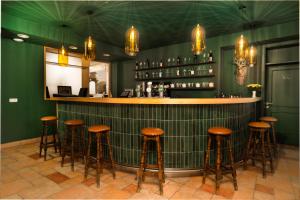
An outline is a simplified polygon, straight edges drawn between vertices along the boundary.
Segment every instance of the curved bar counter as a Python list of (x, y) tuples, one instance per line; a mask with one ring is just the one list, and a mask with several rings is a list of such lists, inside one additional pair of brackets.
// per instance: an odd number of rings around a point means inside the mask
[[(163, 144), (164, 164), (167, 172), (177, 172), (181, 170), (198, 171), (203, 168), (204, 156), (207, 140), (207, 131), (209, 127), (216, 126), (224, 126), (233, 130), (232, 136), (235, 161), (241, 161), (247, 138), (247, 123), (256, 117), (256, 105), (260, 100), (260, 98), (217, 98), (185, 99), (133, 98), (88, 98), (73, 97), (69, 98), (51, 98), (50, 100), (57, 101), (57, 110), (59, 121), (59, 129), (63, 132), (63, 121), (69, 119), (84, 119), (86, 127), (96, 124), (105, 124), (111, 126), (111, 140), (115, 162), (119, 165), (125, 167), (138, 167), (141, 153), (141, 145), (142, 140), (140, 130), (144, 127), (158, 127), (164, 130), (165, 133), (162, 138)], [(148, 148), (148, 162), (152, 163), (156, 161), (155, 146), (150, 144)], [(105, 145), (105, 157), (109, 156)]]

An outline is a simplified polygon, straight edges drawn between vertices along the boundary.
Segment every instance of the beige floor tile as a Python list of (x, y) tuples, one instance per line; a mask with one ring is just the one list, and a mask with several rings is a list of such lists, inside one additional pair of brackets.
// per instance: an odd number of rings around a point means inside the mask
[(194, 196), (194, 192), (195, 194), (196, 190), (195, 188), (191, 188), (183, 186), (184, 187), (182, 187), (176, 192), (175, 193), (171, 198), (172, 199), (193, 199), (195, 198)]
[(275, 195), (274, 195), (276, 200), (296, 200), (296, 196), (294, 192), (286, 192), (281, 190), (275, 189)]
[(15, 194), (14, 195), (6, 196), (1, 199), (22, 199), (22, 197), (18, 196), (20, 195)]
[(65, 189), (62, 190), (54, 194), (49, 196), (49, 198), (56, 199), (88, 199), (95, 198), (95, 192), (87, 187), (81, 184), (80, 185), (76, 185), (76, 186)]
[(254, 191), (252, 189), (244, 188), (239, 187), (238, 191), (235, 191), (233, 195), (232, 199), (239, 200), (252, 200), (254, 197)]
[(18, 195), (25, 199), (35, 199), (46, 198), (49, 196), (62, 190), (59, 186), (55, 184), (56, 185), (44, 185), (36, 186), (29, 188), (24, 189), (18, 192)]
[(163, 196), (167, 198), (169, 198), (173, 196), (181, 187), (182, 185), (176, 182), (170, 181), (166, 184), (164, 184), (163, 189)]
[(210, 200), (213, 196), (213, 194), (199, 189), (196, 189), (195, 193), (193, 194), (193, 198), (194, 197), (201, 200)]
[(23, 189), (32, 187), (32, 185), (27, 181), (22, 179), (18, 179), (18, 180), (8, 183), (4, 184), (0, 184), (0, 198), (7, 196), (9, 196), (15, 194), (21, 190)]
[(255, 191), (254, 194), (254, 199), (257, 200), (274, 200), (275, 196), (273, 195), (268, 194), (263, 192), (257, 191)]

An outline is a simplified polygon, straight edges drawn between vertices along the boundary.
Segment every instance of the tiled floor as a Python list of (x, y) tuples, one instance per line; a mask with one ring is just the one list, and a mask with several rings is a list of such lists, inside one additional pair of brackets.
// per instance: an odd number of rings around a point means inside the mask
[(202, 176), (174, 178), (167, 178), (164, 187), (164, 195), (160, 197), (156, 179), (146, 177), (146, 183), (142, 184), (142, 189), (140, 193), (136, 193), (137, 183), (133, 174), (117, 171), (115, 181), (112, 177), (110, 171), (106, 170), (101, 175), (101, 184), (100, 188), (96, 188), (95, 177), (95, 170), (91, 169), (90, 175), (87, 180), (83, 181), (83, 174), (84, 166), (80, 162), (75, 163), (75, 172), (71, 171), (69, 162), (62, 168), (60, 165), (60, 157), (50, 149), (47, 162), (38, 156), (38, 143), (15, 147), (7, 148), (1, 150), (1, 171), (0, 198), (27, 199), (32, 198), (36, 199), (47, 198), (84, 199), (82, 198), (99, 199), (206, 199), (260, 199), (264, 200), (273, 199), (283, 200), (296, 199), (300, 199), (299, 164), (299, 149), (287, 147), (280, 149), (280, 158), (276, 164), (275, 174), (268, 173), (267, 178), (263, 179), (260, 168), (250, 166), (245, 171), (241, 168), (237, 170), (238, 178), (238, 191), (234, 191), (231, 182), (223, 183), (219, 191), (215, 193), (212, 181), (208, 179), (206, 184), (202, 185)]

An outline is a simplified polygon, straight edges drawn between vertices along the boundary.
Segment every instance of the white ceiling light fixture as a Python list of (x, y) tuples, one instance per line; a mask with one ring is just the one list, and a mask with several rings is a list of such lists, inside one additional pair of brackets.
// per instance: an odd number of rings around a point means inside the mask
[(69, 49), (76, 50), (78, 49), (78, 47), (71, 45), (70, 44)]
[(14, 38), (12, 39), (16, 42), (23, 42), (24, 40), (20, 38)]
[(103, 56), (105, 57), (109, 57), (112, 56), (108, 53), (103, 53)]
[(18, 36), (18, 37), (23, 39), (27, 39), (31, 37), (30, 36), (25, 34), (20, 34), (22, 33), (16, 35)]

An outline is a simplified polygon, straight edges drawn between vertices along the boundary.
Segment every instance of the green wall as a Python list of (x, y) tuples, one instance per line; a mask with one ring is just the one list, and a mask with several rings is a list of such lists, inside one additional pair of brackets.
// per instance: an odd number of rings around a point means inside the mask
[[(55, 103), (44, 101), (43, 98), (44, 77), (43, 50), (43, 46), (26, 43), (18, 43), (8, 39), (1, 38), (1, 99), (1, 143), (3, 143), (37, 137), (40, 135), (42, 129), (40, 119), (41, 116), (46, 115), (55, 114)], [(18, 98), (18, 103), (8, 103), (9, 98)]]
[[(228, 94), (235, 94), (248, 95), (248, 92), (245, 86), (240, 86), (235, 83), (234, 70), (234, 65), (232, 65), (233, 51), (231, 50), (224, 51), (224, 65), (221, 64), (221, 48), (226, 47), (233, 46), (237, 37), (238, 37), (242, 34), (248, 38), (250, 42), (257, 42), (264, 41), (271, 42), (275, 40), (281, 40), (279, 39), (299, 35), (299, 26), (298, 21), (292, 21), (292, 22), (259, 28), (252, 31), (249, 30), (242, 32), (230, 34), (209, 38), (206, 39), (207, 46), (207, 50), (212, 50), (217, 63), (216, 70), (216, 85), (218, 89), (214, 91), (191, 91), (187, 93), (187, 96), (198, 97), (212, 97), (219, 91), (223, 91)], [(173, 58), (178, 56), (183, 57), (192, 57), (191, 48), (191, 43), (181, 43), (168, 46), (142, 51), (136, 57), (131, 60), (113, 63), (113, 69), (118, 70), (117, 83), (113, 83), (119, 86), (113, 89), (113, 96), (119, 95), (124, 88), (135, 88), (134, 74), (135, 60), (145, 60), (148, 58), (151, 60), (160, 60), (162, 57), (165, 61), (169, 57)], [(257, 66), (249, 70), (249, 76), (246, 83), (260, 82), (261, 80), (260, 74), (261, 70), (261, 46), (258, 46), (258, 62)], [(193, 79), (197, 82), (202, 80)], [(141, 48), (142, 50), (142, 43)]]

